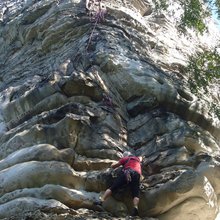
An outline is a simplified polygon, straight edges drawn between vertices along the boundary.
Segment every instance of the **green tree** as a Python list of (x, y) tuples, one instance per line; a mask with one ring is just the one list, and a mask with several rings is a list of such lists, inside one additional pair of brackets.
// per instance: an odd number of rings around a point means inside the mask
[(201, 33), (202, 33), (206, 30), (206, 26), (203, 19), (209, 15), (208, 11), (206, 11), (204, 10), (200, 1), (201, 0), (185, 0), (183, 4), (184, 4), (184, 12), (181, 19), (181, 23), (180, 27), (183, 31), (185, 28), (185, 27), (194, 28)]
[[(205, 23), (204, 20), (206, 17), (211, 15), (211, 11), (215, 11), (218, 15), (218, 16), (220, 20), (220, 0), (179, 0), (180, 3), (183, 7), (184, 11), (181, 18), (181, 22), (179, 26), (180, 30), (185, 31), (186, 27), (190, 28), (194, 28), (196, 30), (200, 33), (203, 33), (207, 28)], [(154, 0), (155, 8), (157, 12), (161, 10), (167, 10), (167, 9), (169, 5), (168, 0)], [(205, 2), (207, 7), (203, 7)]]
[(168, 6), (169, 6), (167, 0), (154, 0), (155, 8), (156, 11), (165, 10), (167, 10)]
[(212, 50), (214, 51), (208, 51), (200, 52), (191, 57), (190, 56), (189, 63), (187, 69), (187, 71), (190, 77), (189, 78), (190, 87), (193, 92), (197, 92), (199, 88), (203, 88), (206, 93), (207, 93), (209, 84), (213, 82), (214, 80), (219, 79), (220, 79), (220, 55), (217, 51), (217, 49)]
[[(217, 50), (217, 47), (215, 50), (211, 51), (206, 51), (198, 53), (190, 58), (187, 70), (189, 77), (188, 81), (192, 92), (198, 94), (198, 91), (202, 88), (205, 93), (209, 92), (208, 91), (208, 87), (213, 83), (219, 80), (220, 78), (220, 55)], [(220, 107), (219, 103), (210, 103), (211, 107), (211, 111), (213, 111), (217, 116), (220, 120)]]

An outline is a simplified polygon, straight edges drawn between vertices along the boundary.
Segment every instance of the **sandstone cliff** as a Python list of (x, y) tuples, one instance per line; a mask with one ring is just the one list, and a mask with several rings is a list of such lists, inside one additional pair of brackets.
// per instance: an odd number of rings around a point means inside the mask
[(98, 23), (93, 13), (97, 13), (94, 5), (86, 9), (86, 0), (9, 0), (0, 3), (0, 97), (1, 103), (0, 160), (0, 219), (57, 219), (90, 218), (111, 219), (115, 217), (123, 217), (130, 213), (131, 197), (125, 187), (104, 204), (104, 210), (98, 208), (92, 204), (112, 182), (118, 171), (112, 172), (109, 168), (110, 164), (119, 159), (124, 150), (130, 149), (137, 155), (144, 155), (143, 170), (144, 178), (141, 185), (141, 194), (139, 210), (142, 218), (153, 218), (163, 220), (216, 219), (219, 212), (220, 196), (220, 161), (219, 157), (220, 121), (210, 110), (210, 102), (220, 99), (218, 85), (210, 89), (210, 93), (202, 99), (191, 93), (187, 83), (187, 76), (181, 71), (188, 61), (188, 57), (198, 50), (216, 45), (219, 33), (210, 20), (209, 32), (199, 36), (193, 32), (183, 34), (178, 32), (173, 13), (178, 5), (172, 2), (169, 13), (157, 13), (152, 10), (152, 1), (142, 0), (121, 0), (103, 1), (103, 14), (99, 15), (102, 21)]

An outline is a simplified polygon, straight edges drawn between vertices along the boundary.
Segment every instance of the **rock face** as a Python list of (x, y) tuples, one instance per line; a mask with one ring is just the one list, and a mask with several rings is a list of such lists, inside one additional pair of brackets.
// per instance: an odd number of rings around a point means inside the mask
[[(86, 219), (94, 217), (112, 219), (112, 216), (123, 217), (130, 213), (131, 205), (131, 196), (125, 188), (118, 192), (104, 204), (104, 212), (92, 204), (115, 178), (115, 173), (108, 169), (111, 163), (119, 159), (123, 151), (130, 150), (145, 157), (143, 164), (143, 175), (139, 211), (142, 218), (156, 218), (162, 220), (208, 219), (213, 220), (218, 218), (220, 200), (220, 143), (220, 122), (210, 111), (209, 104), (211, 97), (206, 97), (202, 100), (191, 93), (186, 82), (187, 77), (181, 70), (187, 63), (188, 56), (194, 53), (198, 47), (212, 46), (208, 40), (215, 44), (217, 31), (198, 37), (191, 32), (183, 36), (179, 33), (169, 14), (160, 14), (153, 12), (152, 3), (144, 0), (120, 1), (102, 1), (102, 11), (97, 14), (95, 1), (73, 0), (10, 0), (0, 3), (0, 92), (1, 107), (0, 168), (0, 219), (21, 219), (31, 215), (33, 219), (71, 219), (80, 215)], [(219, 101), (219, 89), (214, 98)]]

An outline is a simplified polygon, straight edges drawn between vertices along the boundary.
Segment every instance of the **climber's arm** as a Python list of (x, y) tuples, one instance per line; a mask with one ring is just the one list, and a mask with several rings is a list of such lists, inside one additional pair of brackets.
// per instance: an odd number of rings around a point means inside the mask
[(122, 163), (116, 162), (118, 163), (113, 163), (111, 166), (111, 168), (115, 169), (116, 168), (122, 165), (120, 164)]

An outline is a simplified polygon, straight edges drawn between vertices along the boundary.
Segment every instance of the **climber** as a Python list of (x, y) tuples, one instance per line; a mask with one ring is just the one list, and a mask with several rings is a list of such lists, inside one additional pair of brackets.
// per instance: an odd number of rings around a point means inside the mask
[(102, 3), (102, 0), (86, 0), (86, 5), (85, 5), (87, 13), (89, 14), (90, 18), (91, 21), (94, 22), (100, 23), (100, 22), (104, 21), (104, 18), (107, 11), (106, 12), (106, 7), (104, 3)]
[(96, 205), (102, 205), (102, 201), (103, 202), (109, 197), (118, 189), (126, 184), (130, 186), (131, 191), (133, 199), (133, 207), (134, 205), (131, 215), (134, 216), (138, 216), (139, 193), (140, 180), (141, 172), (142, 174), (141, 167), (141, 163), (143, 158), (140, 156), (137, 157), (132, 155), (130, 152), (126, 151), (123, 154), (123, 156), (118, 162), (111, 165), (111, 168), (115, 169), (116, 168), (122, 165), (123, 167), (122, 171), (120, 174), (116, 179), (112, 186), (105, 191), (104, 194), (100, 200), (95, 202)]

